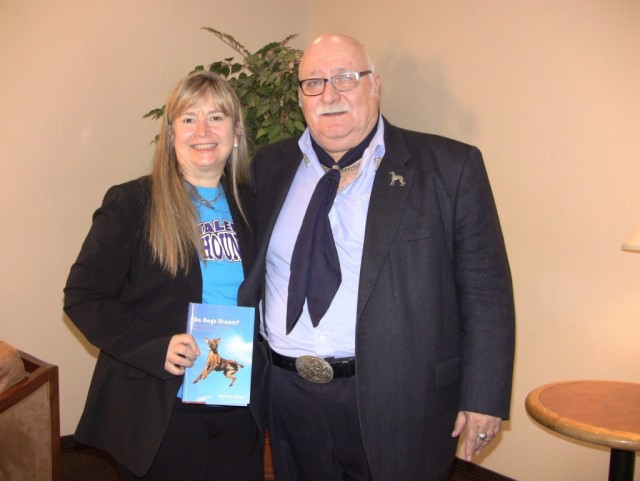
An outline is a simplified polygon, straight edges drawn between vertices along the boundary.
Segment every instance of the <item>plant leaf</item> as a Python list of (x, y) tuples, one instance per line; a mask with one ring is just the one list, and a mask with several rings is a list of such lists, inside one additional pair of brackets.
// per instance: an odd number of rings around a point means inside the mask
[[(234, 58), (228, 56), (220, 60), (215, 60), (208, 64), (207, 69), (226, 78), (240, 99), (245, 121), (245, 130), (249, 143), (251, 154), (262, 145), (300, 134), (306, 128), (304, 120), (298, 105), (298, 82), (297, 69), (302, 52), (287, 45), (298, 34), (293, 34), (278, 42), (271, 42), (252, 53), (231, 35), (209, 27), (201, 28), (213, 34), (222, 42), (241, 55), (241, 59), (235, 63)], [(158, 119), (164, 115), (164, 106), (146, 113), (144, 118)], [(205, 69), (202, 65), (197, 65), (192, 72)]]

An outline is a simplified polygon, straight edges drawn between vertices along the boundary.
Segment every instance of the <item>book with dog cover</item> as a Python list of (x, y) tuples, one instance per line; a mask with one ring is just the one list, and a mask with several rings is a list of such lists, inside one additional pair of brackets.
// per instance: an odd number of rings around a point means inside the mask
[(193, 335), (200, 349), (200, 353), (193, 366), (185, 369), (182, 391), (182, 403), (234, 406), (245, 406), (249, 404), (251, 379), (254, 321), (255, 308), (224, 305), (190, 303), (188, 313), (187, 332)]

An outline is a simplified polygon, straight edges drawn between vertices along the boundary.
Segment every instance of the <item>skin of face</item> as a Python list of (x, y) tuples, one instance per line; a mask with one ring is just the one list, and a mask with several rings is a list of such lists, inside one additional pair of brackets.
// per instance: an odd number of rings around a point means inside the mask
[(217, 187), (236, 140), (236, 134), (233, 119), (219, 110), (213, 99), (209, 97), (194, 104), (186, 109), (176, 117), (172, 124), (173, 134), (173, 142), (178, 163), (185, 179), (192, 184), (205, 187)]
[[(338, 93), (328, 81), (323, 94), (316, 96), (306, 96), (299, 91), (300, 105), (311, 134), (315, 141), (337, 161), (341, 158), (343, 154), (360, 143), (373, 128), (378, 119), (380, 78), (376, 73), (360, 77), (359, 84), (355, 90)], [(327, 78), (343, 72), (359, 72), (373, 69), (368, 60), (365, 49), (359, 42), (347, 36), (336, 34), (330, 34), (319, 37), (307, 49), (302, 57), (299, 69), (299, 80), (314, 78)]]

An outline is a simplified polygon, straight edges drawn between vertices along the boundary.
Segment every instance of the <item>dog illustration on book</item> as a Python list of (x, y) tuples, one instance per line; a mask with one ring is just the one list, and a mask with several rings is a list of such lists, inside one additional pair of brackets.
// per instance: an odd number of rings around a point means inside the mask
[(235, 383), (236, 379), (234, 375), (239, 369), (244, 367), (243, 365), (233, 360), (228, 360), (221, 357), (218, 352), (218, 347), (222, 338), (218, 337), (217, 339), (212, 339), (204, 338), (209, 348), (209, 353), (203, 370), (193, 382), (194, 384), (201, 380), (204, 380), (212, 371), (223, 372), (224, 376), (232, 380), (229, 386), (230, 388)]

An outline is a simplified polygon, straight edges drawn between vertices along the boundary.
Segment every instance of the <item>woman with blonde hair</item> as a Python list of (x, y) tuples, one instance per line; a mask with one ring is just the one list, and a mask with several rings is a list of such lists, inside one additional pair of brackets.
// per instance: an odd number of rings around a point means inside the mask
[(74, 437), (80, 442), (106, 450), (115, 460), (124, 480), (177, 480), (247, 481), (263, 479), (261, 444), (259, 379), (264, 365), (257, 348), (253, 353), (251, 400), (249, 407), (192, 405), (180, 402), (184, 372), (201, 353), (193, 337), (185, 332), (189, 302), (252, 306), (252, 297), (238, 289), (253, 262), (255, 248), (249, 222), (254, 208), (249, 188), (251, 175), (239, 99), (224, 79), (207, 71), (198, 71), (181, 80), (170, 94), (164, 113), (151, 175), (109, 188), (99, 209), (95, 212), (91, 228), (66, 282), (64, 306), (67, 315), (93, 345), (100, 349), (85, 407)]

